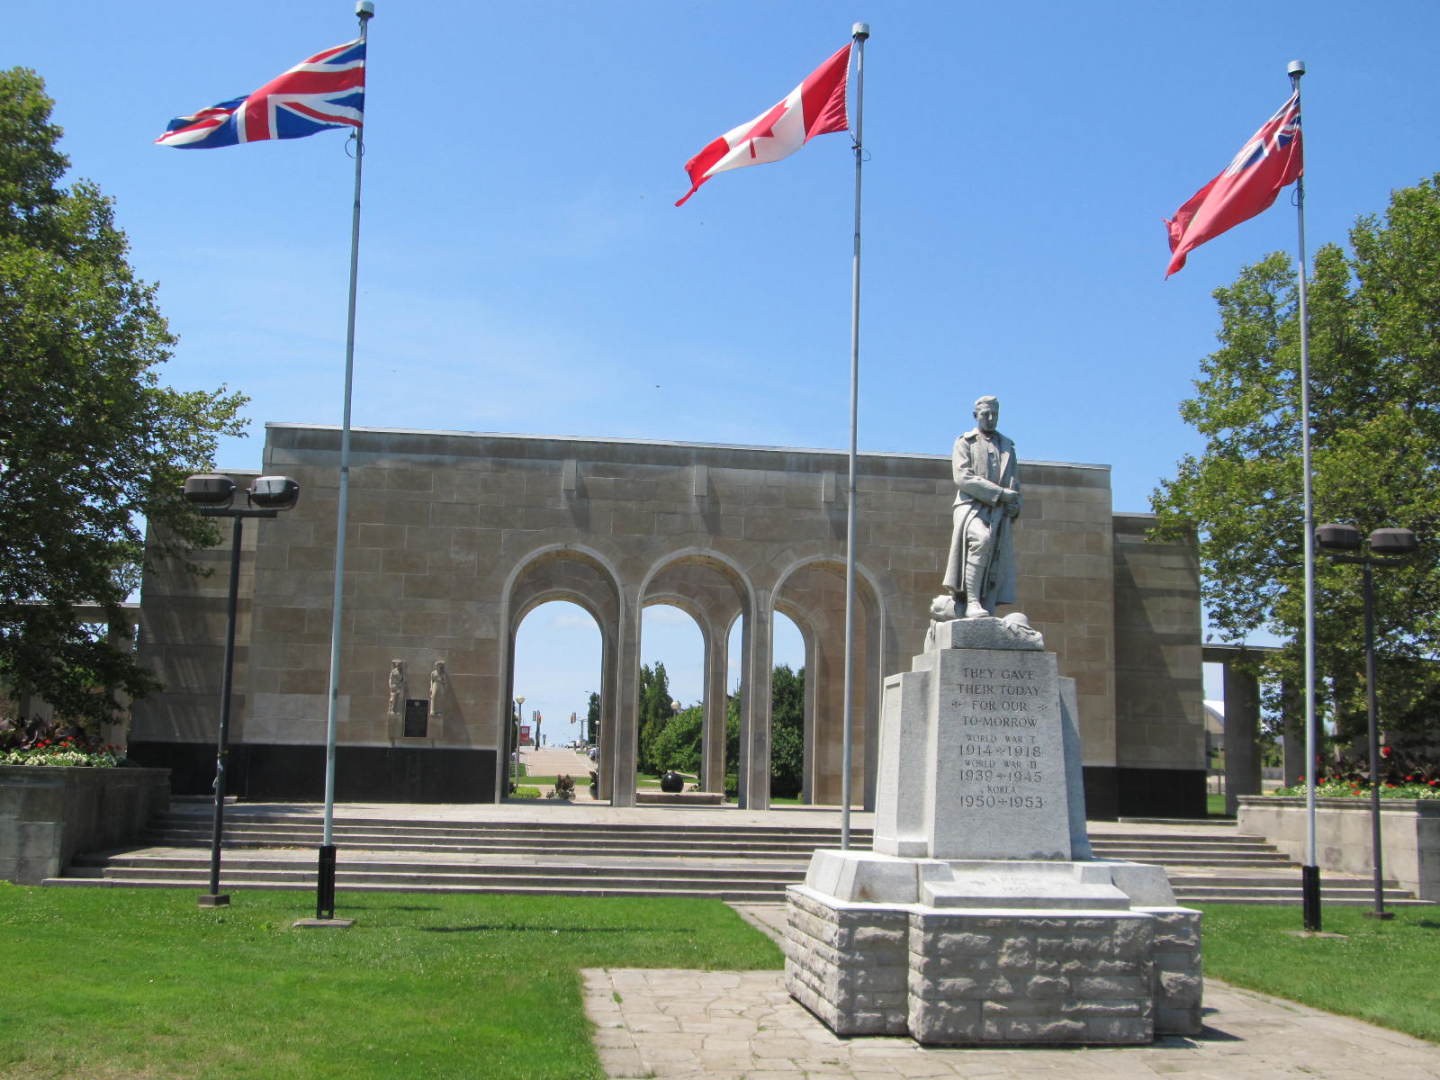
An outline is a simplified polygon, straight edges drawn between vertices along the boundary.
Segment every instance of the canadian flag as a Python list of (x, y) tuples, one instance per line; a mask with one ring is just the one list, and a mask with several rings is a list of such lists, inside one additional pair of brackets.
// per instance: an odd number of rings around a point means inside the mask
[(710, 142), (685, 165), (692, 187), (675, 205), (683, 205), (708, 179), (721, 172), (746, 166), (777, 161), (795, 152), (816, 135), (849, 130), (846, 101), (851, 45), (846, 44), (822, 64), (780, 102), (754, 119), (731, 130)]

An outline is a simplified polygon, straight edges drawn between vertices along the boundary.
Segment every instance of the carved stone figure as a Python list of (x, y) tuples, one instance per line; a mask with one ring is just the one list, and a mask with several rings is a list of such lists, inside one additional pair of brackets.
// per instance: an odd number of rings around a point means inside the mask
[(406, 679), (404, 668), (404, 661), (400, 659), (392, 659), (390, 671), (388, 675), (388, 714), (397, 718), (401, 714), (405, 697)]
[(436, 660), (429, 675), (429, 701), (430, 705), (429, 714), (432, 718), (439, 718), (442, 714), (442, 707), (448, 679), (444, 660)]
[(943, 585), (956, 601), (957, 613), (968, 619), (993, 615), (997, 605), (1015, 601), (1015, 564), (1012, 541), (1012, 523), (1022, 507), (1014, 443), (998, 431), (999, 399), (986, 395), (976, 400), (973, 412), (977, 426), (956, 439), (952, 456), (953, 475), (957, 490), (953, 511), (954, 525)]

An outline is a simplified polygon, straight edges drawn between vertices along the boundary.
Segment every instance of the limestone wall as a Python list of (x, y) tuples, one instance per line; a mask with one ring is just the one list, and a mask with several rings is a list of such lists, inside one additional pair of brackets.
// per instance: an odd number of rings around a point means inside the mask
[(1116, 813), (1204, 816), (1204, 778), (1203, 687), (1198, 555), (1193, 542), (1155, 542), (1145, 538), (1155, 519), (1149, 514), (1117, 514), (1114, 518), (1114, 570), (1115, 632), (1117, 641), (1115, 722), (1117, 735), (1115, 764), (1125, 778), (1117, 787)]

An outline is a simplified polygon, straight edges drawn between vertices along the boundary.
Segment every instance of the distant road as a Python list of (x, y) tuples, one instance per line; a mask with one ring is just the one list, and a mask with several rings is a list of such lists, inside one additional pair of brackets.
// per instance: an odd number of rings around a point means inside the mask
[(566, 749), (545, 747), (540, 749), (530, 748), (520, 748), (520, 761), (526, 765), (530, 774), (547, 776), (551, 775), (568, 774), (575, 778), (578, 784), (588, 784), (588, 772), (593, 769), (594, 765), (585, 754)]

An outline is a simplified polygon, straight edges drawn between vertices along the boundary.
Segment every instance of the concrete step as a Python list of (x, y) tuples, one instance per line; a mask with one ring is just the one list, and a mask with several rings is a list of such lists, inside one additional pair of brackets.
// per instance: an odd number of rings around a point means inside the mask
[(1236, 869), (1267, 867), (1282, 868), (1292, 864), (1280, 854), (1231, 855), (1215, 854), (1195, 856), (1178, 853), (1170, 854), (1159, 852), (1115, 854), (1096, 850), (1096, 858), (1139, 862), (1172, 867), (1193, 866)]
[[(711, 843), (699, 848), (692, 842), (569, 841), (561, 839), (460, 840), (427, 838), (423, 835), (375, 837), (364, 833), (334, 832), (337, 846), (379, 851), (465, 853), (505, 855), (626, 855), (637, 858), (654, 858), (692, 854), (699, 850), (711, 857), (807, 861), (816, 846), (838, 846), (838, 842), (829, 845), (803, 844), (780, 846), (750, 843)], [(1256, 850), (1232, 852), (1216, 849), (1171, 852), (1163, 848), (1119, 849), (1096, 846), (1095, 855), (1101, 858), (1135, 861), (1167, 866), (1256, 867), (1291, 865), (1281, 853)], [(319, 829), (312, 832), (243, 830), (226, 830), (223, 841), (225, 849), (261, 849), (277, 847), (317, 847), (321, 836)], [(151, 834), (146, 838), (156, 846), (208, 848), (211, 838), (207, 830), (169, 831)]]
[[(376, 835), (363, 832), (336, 829), (333, 834), (337, 846), (381, 850), (511, 853), (558, 853), (631, 855), (637, 857), (683, 854), (700, 850), (718, 857), (726, 854), (750, 858), (805, 858), (818, 846), (838, 846), (838, 840), (831, 844), (800, 843), (783, 846), (766, 842), (710, 842), (650, 840), (644, 841), (592, 839), (572, 840), (561, 838), (496, 838), (492, 839), (434, 838), (419, 833), (408, 836), (394, 834)], [(320, 845), (321, 830), (225, 829), (222, 842), (225, 847), (311, 847)], [(210, 830), (171, 830), (147, 833), (146, 840), (155, 846), (210, 846)]]
[[(1281, 887), (1231, 887), (1216, 885), (1210, 886), (1175, 887), (1177, 903), (1184, 904), (1230, 903), (1254, 903), (1261, 904), (1278, 903), (1300, 905), (1302, 897), (1299, 886)], [(1371, 906), (1373, 902), (1373, 889), (1338, 886), (1327, 886), (1322, 883), (1321, 898), (1323, 904), (1335, 906)], [(1397, 888), (1384, 890), (1385, 905), (1425, 905), (1408, 892)]]
[(1108, 834), (1091, 838), (1092, 847), (1107, 848), (1183, 850), (1269, 850), (1273, 847), (1263, 837), (1241, 836), (1209, 836), (1191, 835), (1171, 837), (1159, 836), (1119, 836)]
[[(732, 852), (750, 857), (807, 856), (817, 846), (838, 846), (838, 836), (779, 838), (752, 838), (729, 834), (717, 837), (683, 833), (669, 836), (659, 829), (644, 837), (598, 835), (578, 838), (559, 832), (489, 830), (470, 834), (455, 830), (436, 832), (420, 828), (379, 830), (359, 826), (335, 827), (334, 834), (337, 845), (412, 850), (521, 852), (570, 851), (589, 853), (608, 851), (638, 855), (701, 848), (708, 853)], [(1108, 840), (1091, 842), (1097, 857), (1166, 863), (1194, 862), (1215, 865), (1231, 862), (1259, 861), (1283, 865), (1288, 863), (1284, 856), (1260, 842), (1237, 844), (1210, 841), (1130, 843), (1120, 844)], [(225, 827), (224, 842), (228, 846), (313, 846), (319, 843), (320, 827), (281, 827), (243, 823)], [(149, 832), (148, 839), (155, 844), (210, 844), (210, 827), (188, 824)], [(852, 837), (852, 847), (869, 848), (870, 837)]]
[[(393, 885), (342, 881), (337, 872), (337, 888), (343, 885), (347, 891), (590, 896), (627, 897), (682, 896), (738, 903), (774, 903), (784, 895), (768, 890), (673, 889), (660, 894), (649, 889), (575, 886), (556, 883), (534, 886), (511, 882), (495, 884), (436, 885), (428, 883)], [(193, 888), (208, 889), (208, 873), (191, 876), (150, 879), (129, 879), (118, 877), (92, 879), (68, 877), (44, 879), (41, 885), (58, 887)], [(221, 890), (261, 889), (314, 891), (316, 886), (314, 875), (297, 880), (239, 882), (222, 873)]]
[[(342, 857), (337, 863), (337, 872), (378, 878), (393, 874), (436, 876), (490, 875), (500, 877), (623, 877), (636, 881), (722, 881), (737, 880), (780, 887), (803, 880), (807, 868), (803, 863), (786, 870), (728, 864), (698, 865), (669, 860), (640, 864), (491, 862), (391, 861)], [(138, 854), (77, 858), (70, 868), (74, 873), (92, 872), (134, 874), (176, 871), (208, 870), (209, 857)], [(313, 860), (270, 858), (240, 858), (222, 854), (222, 872), (257, 874), (313, 870)]]
[[(839, 828), (826, 828), (753, 825), (731, 826), (721, 824), (692, 825), (682, 820), (672, 824), (595, 822), (462, 822), (399, 818), (395, 819), (365, 818), (334, 821), (335, 830), (353, 828), (375, 833), (390, 832), (461, 836), (572, 835), (693, 837), (700, 839), (750, 839), (770, 837), (783, 842), (806, 840), (819, 843), (839, 837)], [(226, 815), (226, 828), (243, 828), (251, 825), (320, 827), (319, 819), (315, 814), (237, 813), (233, 807)], [(151, 824), (157, 831), (172, 826), (210, 830), (211, 819), (208, 813), (178, 813), (173, 811), (156, 817)], [(852, 840), (865, 845), (869, 844), (874, 830), (856, 828), (851, 831)]]
[[(348, 889), (549, 893), (568, 895), (701, 895), (775, 902), (789, 884), (801, 881), (814, 848), (839, 846), (839, 828), (792, 828), (782, 824), (690, 823), (685, 810), (676, 810), (674, 823), (594, 821), (468, 821), (395, 818), (343, 818), (335, 822), (334, 836), (340, 855), (336, 881)], [(1181, 903), (1300, 903), (1300, 871), (1262, 838), (1238, 834), (1228, 823), (1198, 822), (1179, 828), (1106, 830), (1091, 837), (1095, 857), (1138, 861), (1166, 866)], [(320, 844), (321, 824), (316, 814), (250, 809), (242, 805), (227, 812), (221, 881), (240, 888), (307, 888), (314, 884), (313, 850)], [(206, 806), (169, 812), (153, 821), (148, 847), (79, 856), (54, 884), (207, 886), (211, 819)], [(1369, 881), (1328, 874), (1323, 880), (1325, 903), (1370, 904)], [(853, 847), (871, 848), (872, 829), (851, 832)], [(1405, 904), (1407, 894), (1391, 889), (1386, 903)]]
[[(522, 874), (497, 873), (494, 868), (456, 872), (447, 872), (415, 867), (389, 871), (366, 869), (345, 870), (337, 867), (336, 884), (355, 889), (376, 886), (508, 886), (542, 889), (555, 882), (564, 887), (607, 890), (624, 889), (646, 895), (670, 895), (696, 890), (707, 894), (739, 891), (766, 895), (772, 901), (783, 897), (785, 886), (803, 879), (802, 874), (792, 882), (759, 882), (741, 875), (715, 875), (706, 877), (681, 874), (638, 878), (624, 873), (605, 874), (592, 871), (570, 876), (544, 873)], [(222, 865), (221, 883), (277, 885), (292, 882), (315, 882), (315, 867), (255, 868)], [(106, 867), (102, 875), (105, 880), (147, 881), (182, 880), (200, 883), (208, 882), (208, 866), (198, 865), (191, 867)]]

